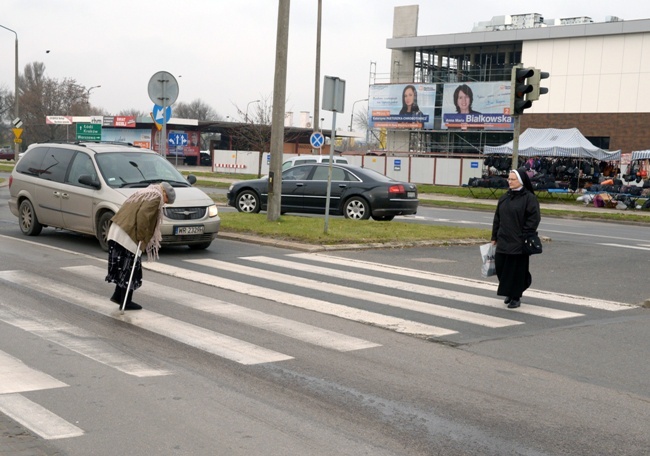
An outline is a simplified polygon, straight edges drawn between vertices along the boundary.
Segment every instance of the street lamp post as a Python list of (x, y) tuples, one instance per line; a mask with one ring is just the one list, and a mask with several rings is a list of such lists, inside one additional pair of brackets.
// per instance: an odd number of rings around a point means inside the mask
[(93, 86), (87, 89), (86, 98), (87, 103), (89, 103), (89, 99), (90, 93), (93, 89), (100, 88), (101, 88), (101, 85), (96, 85), (98, 86)]
[(257, 103), (261, 101), (262, 100), (252, 100), (254, 101), (250, 101), (247, 105), (245, 118), (246, 124), (248, 121), (248, 111), (250, 104), (255, 103)]
[[(0, 27), (5, 29), (15, 34), (15, 75), (14, 73), (15, 80), (14, 103), (14, 111), (15, 119), (19, 119), (19, 103), (18, 88), (19, 84), (18, 67), (19, 66), (18, 59), (18, 37), (17, 32), (7, 27), (0, 25)], [(17, 163), (19, 152), (19, 146), (18, 142), (15, 142), (15, 155), (14, 159)]]
[(366, 99), (364, 99), (358, 100), (353, 103), (353, 106), (351, 114), (351, 119), (349, 127), (349, 131), (351, 132), (352, 131), (353, 123), (353, 118), (355, 110), (355, 105), (357, 104), (355, 103), (368, 101), (367, 97)]

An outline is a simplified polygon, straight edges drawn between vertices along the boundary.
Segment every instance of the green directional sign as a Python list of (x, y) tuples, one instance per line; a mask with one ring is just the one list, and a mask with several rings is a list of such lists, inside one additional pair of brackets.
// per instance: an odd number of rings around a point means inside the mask
[(77, 123), (76, 126), (76, 139), (80, 141), (101, 141), (101, 136), (102, 128), (101, 124)]

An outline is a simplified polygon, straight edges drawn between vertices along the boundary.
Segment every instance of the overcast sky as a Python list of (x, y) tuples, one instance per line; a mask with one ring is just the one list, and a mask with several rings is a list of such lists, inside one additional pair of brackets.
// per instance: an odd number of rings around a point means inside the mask
[[(115, 114), (124, 109), (151, 111), (153, 104), (148, 97), (147, 84), (154, 73), (163, 70), (176, 75), (179, 85), (179, 101), (189, 102), (199, 99), (211, 106), (221, 115), (237, 119), (237, 106), (244, 111), (251, 100), (272, 97), (274, 70), (278, 0), (129, 0), (92, 1), (84, 0), (3, 0), (0, 24), (18, 32), (20, 73), (28, 62), (44, 62), (49, 77), (61, 80), (68, 77), (87, 87), (102, 85), (91, 92), (91, 103)], [(548, 0), (532, 6), (517, 6), (516, 2), (501, 0), (467, 0), (458, 3), (448, 2), (389, 0), (323, 0), (321, 64), (321, 76), (336, 76), (346, 81), (345, 114), (337, 116), (337, 127), (348, 125), (354, 101), (367, 98), (371, 63), (376, 63), (377, 83), (390, 72), (390, 54), (385, 41), (392, 36), (394, 6), (420, 4), (418, 35), (469, 32), (476, 23), (489, 20), (494, 16), (537, 12), (547, 18), (586, 16), (602, 23), (608, 15), (628, 20), (650, 18), (650, 2), (638, 0)], [(317, 0), (295, 0), (291, 2), (286, 110), (294, 112), (295, 125), (300, 111), (313, 112), (314, 101)], [(14, 34), (0, 27), (0, 85), (14, 91)], [(331, 127), (332, 113), (320, 111), (326, 128)], [(366, 104), (359, 102), (356, 111)]]

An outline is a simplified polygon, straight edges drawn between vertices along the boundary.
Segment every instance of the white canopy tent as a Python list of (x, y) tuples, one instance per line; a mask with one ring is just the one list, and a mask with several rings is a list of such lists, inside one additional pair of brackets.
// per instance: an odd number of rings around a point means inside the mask
[(633, 150), (631, 159), (632, 161), (637, 160), (650, 159), (650, 150), (644, 150), (642, 151), (634, 151)]
[[(556, 129), (552, 128), (542, 129), (528, 128), (520, 135), (519, 142), (518, 155), (526, 157), (558, 157), (581, 158), (589, 158), (607, 161), (619, 161), (621, 157), (621, 150), (611, 152), (598, 148), (583, 136), (577, 128), (563, 129)], [(483, 154), (502, 154), (511, 155), (513, 151), (513, 140), (500, 146), (486, 146)]]

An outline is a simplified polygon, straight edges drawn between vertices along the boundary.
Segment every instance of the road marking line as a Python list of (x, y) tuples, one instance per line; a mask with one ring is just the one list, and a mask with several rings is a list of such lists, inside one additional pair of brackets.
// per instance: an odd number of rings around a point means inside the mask
[[(363, 283), (432, 296), (439, 298), (465, 302), (472, 304), (501, 309), (509, 313), (513, 309), (506, 309), (502, 299), (484, 297), (477, 295), (410, 283), (362, 274), (355, 273), (348, 270), (340, 270), (289, 261), (281, 259), (261, 256), (245, 257), (243, 259), (264, 264), (303, 271), (326, 276), (351, 280)], [(520, 313), (554, 319), (563, 319), (579, 317), (584, 314), (525, 304), (514, 310)]]
[[(470, 279), (401, 267), (382, 265), (355, 259), (343, 258), (316, 253), (300, 253), (296, 254), (289, 254), (290, 257), (301, 258), (328, 264), (332, 264), (369, 270), (396, 275), (430, 280), (480, 289), (489, 290), (496, 293), (497, 284), (478, 280)], [(546, 300), (610, 311), (628, 310), (636, 307), (628, 304), (579, 296), (533, 289), (527, 289), (524, 296)]]
[(522, 324), (522, 322), (452, 308), (374, 292), (303, 278), (299, 278), (294, 276), (211, 259), (201, 259), (197, 260), (186, 260), (186, 262), (246, 275), (250, 277), (259, 277), (277, 282), (321, 291), (346, 297), (363, 300), (392, 307), (410, 310), (422, 313), (492, 328), (497, 328)]
[(21, 271), (0, 271), (0, 277), (58, 299), (71, 303), (98, 313), (130, 324), (224, 358), (247, 365), (272, 362), (293, 359), (292, 357), (245, 342), (213, 331), (145, 310), (140, 310), (135, 312), (128, 311), (122, 316), (118, 306), (110, 302), (107, 297), (102, 297), (72, 286), (61, 284), (52, 280)]
[(607, 243), (600, 243), (599, 245), (615, 247), (625, 248), (629, 249), (646, 250), (646, 251), (650, 250), (650, 246), (640, 245), (627, 245), (623, 244)]
[(138, 377), (147, 377), (169, 375), (169, 371), (155, 368), (113, 347), (101, 340), (97, 336), (82, 329), (58, 320), (47, 317), (19, 306), (15, 306), (9, 309), (6, 302), (0, 301), (0, 305), (4, 306), (4, 309), (0, 307), (0, 320), (15, 327), (19, 328), (62, 346), (81, 355), (130, 375)]
[(218, 277), (214, 275), (172, 266), (157, 262), (143, 263), (143, 267), (149, 270), (195, 282), (233, 291), (239, 293), (261, 298), (304, 309), (372, 325), (391, 330), (396, 332), (425, 337), (438, 337), (458, 333), (456, 331), (380, 314), (331, 303), (325, 301), (274, 290), (263, 287)]
[(0, 350), (0, 395), (55, 388), (67, 387), (68, 385), (54, 378), (49, 375), (26, 366), (22, 361)]
[[(177, 304), (272, 332), (315, 345), (343, 352), (377, 347), (381, 345), (314, 326), (272, 315), (212, 298), (163, 285), (149, 282), (145, 282), (137, 292), (154, 297), (164, 296), (166, 301), (172, 301)], [(73, 266), (61, 268), (63, 269), (93, 280), (103, 280), (106, 274), (105, 270), (91, 266)]]
[(49, 440), (76, 437), (83, 435), (84, 431), (39, 405), (18, 394), (9, 394), (5, 395), (0, 395), (0, 411), (43, 438)]

